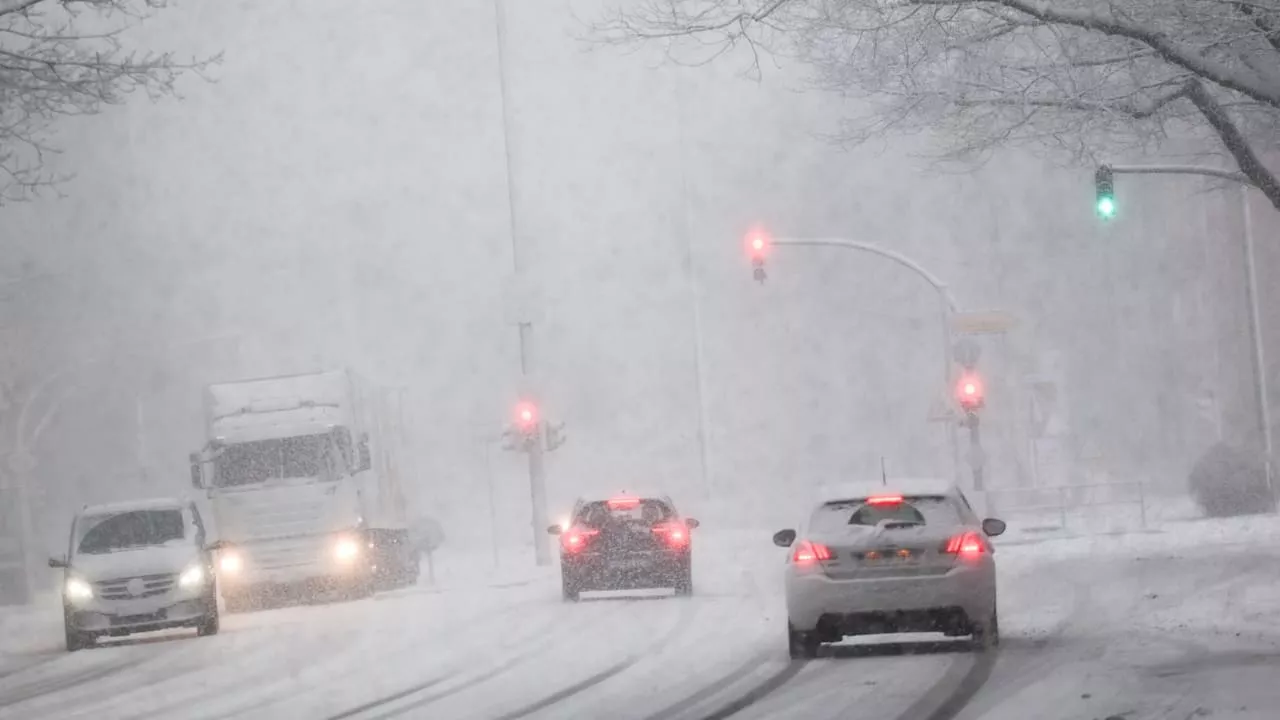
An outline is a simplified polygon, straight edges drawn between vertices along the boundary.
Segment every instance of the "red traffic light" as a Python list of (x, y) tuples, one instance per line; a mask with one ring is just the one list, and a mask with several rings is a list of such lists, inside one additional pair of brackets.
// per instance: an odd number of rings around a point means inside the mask
[(527, 431), (533, 428), (536, 424), (538, 419), (537, 408), (532, 402), (526, 401), (522, 401), (517, 405), (515, 413), (515, 420), (518, 427), (522, 430)]
[(762, 263), (769, 249), (770, 243), (768, 235), (761, 229), (757, 228), (751, 230), (746, 237), (746, 246), (749, 257), (757, 264)]
[(984, 406), (984, 394), (981, 379), (975, 374), (965, 374), (960, 378), (956, 389), (958, 403), (966, 410), (971, 410)]

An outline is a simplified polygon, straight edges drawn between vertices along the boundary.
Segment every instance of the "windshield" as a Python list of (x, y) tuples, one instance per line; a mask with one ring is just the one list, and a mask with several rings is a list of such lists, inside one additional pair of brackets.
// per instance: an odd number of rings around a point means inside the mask
[(852, 526), (873, 527), (885, 520), (930, 525), (952, 526), (961, 524), (962, 518), (956, 506), (950, 499), (940, 496), (904, 498), (902, 502), (882, 503), (869, 503), (864, 499), (857, 499), (829, 502), (820, 507), (811, 517), (810, 526), (815, 532), (837, 532)]
[(214, 487), (232, 487), (262, 483), (274, 479), (299, 478), (315, 478), (325, 481), (334, 480), (343, 473), (346, 464), (339, 447), (331, 434), (317, 434), (226, 445), (222, 447), (214, 462)]
[(82, 518), (78, 524), (81, 535), (76, 548), (77, 554), (103, 554), (117, 551), (183, 541), (186, 536), (186, 526), (182, 511), (177, 509), (131, 511), (107, 516), (90, 516)]
[(635, 502), (618, 503), (614, 502), (591, 502), (581, 508), (575, 522), (581, 526), (593, 528), (600, 528), (610, 524), (629, 523), (638, 523), (652, 525), (673, 519), (675, 514), (672, 508), (663, 501), (654, 499), (646, 499)]

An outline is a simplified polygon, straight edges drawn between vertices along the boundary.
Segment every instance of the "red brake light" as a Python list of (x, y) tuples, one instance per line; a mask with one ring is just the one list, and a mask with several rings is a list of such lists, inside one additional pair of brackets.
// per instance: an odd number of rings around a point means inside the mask
[(976, 532), (969, 532), (950, 538), (943, 549), (943, 553), (958, 555), (964, 557), (971, 557), (983, 554), (986, 549), (985, 543)]
[(901, 504), (904, 498), (900, 495), (881, 495), (867, 498), (866, 503), (872, 505)]
[(676, 547), (683, 547), (689, 545), (689, 536), (688, 529), (681, 523), (673, 522), (656, 525), (651, 529), (654, 533), (663, 535), (669, 546)]
[(802, 540), (796, 546), (792, 559), (795, 564), (802, 565), (808, 565), (818, 561), (825, 561), (831, 559), (832, 555), (830, 548), (820, 543), (814, 543), (807, 540)]
[(629, 508), (633, 508), (639, 505), (640, 499), (636, 497), (629, 497), (624, 496), (613, 498), (607, 501), (607, 505), (612, 509)]
[(575, 527), (568, 530), (561, 535), (561, 541), (563, 549), (569, 552), (575, 552), (580, 550), (586, 546), (588, 538), (598, 534), (598, 530), (586, 528), (577, 528)]

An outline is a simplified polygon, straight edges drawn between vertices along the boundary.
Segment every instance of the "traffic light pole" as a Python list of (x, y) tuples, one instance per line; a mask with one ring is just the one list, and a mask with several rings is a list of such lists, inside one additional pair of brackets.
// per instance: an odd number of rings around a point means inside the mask
[(1208, 176), (1235, 182), (1241, 186), (1241, 194), (1246, 270), (1246, 289), (1249, 305), (1249, 319), (1251, 339), (1253, 347), (1253, 368), (1264, 453), (1264, 471), (1268, 489), (1274, 494), (1273, 439), (1266, 361), (1261, 325), (1258, 295), (1254, 237), (1249, 192), (1249, 188), (1257, 188), (1256, 184), (1244, 174), (1207, 166), (1181, 165), (1113, 166), (1110, 170), (1117, 174), (1171, 174)]
[(536, 564), (540, 566), (551, 565), (551, 558), (547, 528), (549, 524), (547, 506), (543, 440), (544, 434), (542, 427), (543, 423), (539, 420), (538, 428), (529, 442), (527, 449), (532, 511), (532, 528), (534, 541)]
[(967, 412), (966, 423), (969, 430), (970, 450), (970, 462), (973, 478), (973, 491), (978, 492), (984, 491), (984, 466), (980, 432), (980, 418), (976, 412)]

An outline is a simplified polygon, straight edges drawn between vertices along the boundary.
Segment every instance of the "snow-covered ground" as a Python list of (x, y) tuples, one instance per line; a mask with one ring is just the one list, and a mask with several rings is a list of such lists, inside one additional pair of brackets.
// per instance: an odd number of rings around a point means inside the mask
[(779, 571), (782, 551), (768, 543), (773, 529), (698, 532), (694, 598), (605, 599), (565, 605), (560, 599), (556, 569), (493, 562), (489, 554), (463, 555), (441, 550), (434, 584), (356, 602), (225, 616), (221, 635), (199, 639), (180, 633), (68, 655), (61, 651), (60, 613), (54, 598), (34, 608), (0, 612), (0, 718), (572, 718), (826, 718), (1072, 720), (1083, 718), (1275, 718), (1280, 696), (1280, 518), (1198, 520), (1172, 513), (1141, 533), (1042, 540), (1012, 537), (997, 548), (1003, 640), (1000, 652), (982, 657), (945, 642), (864, 642), (847, 644), (806, 665), (787, 661)]

